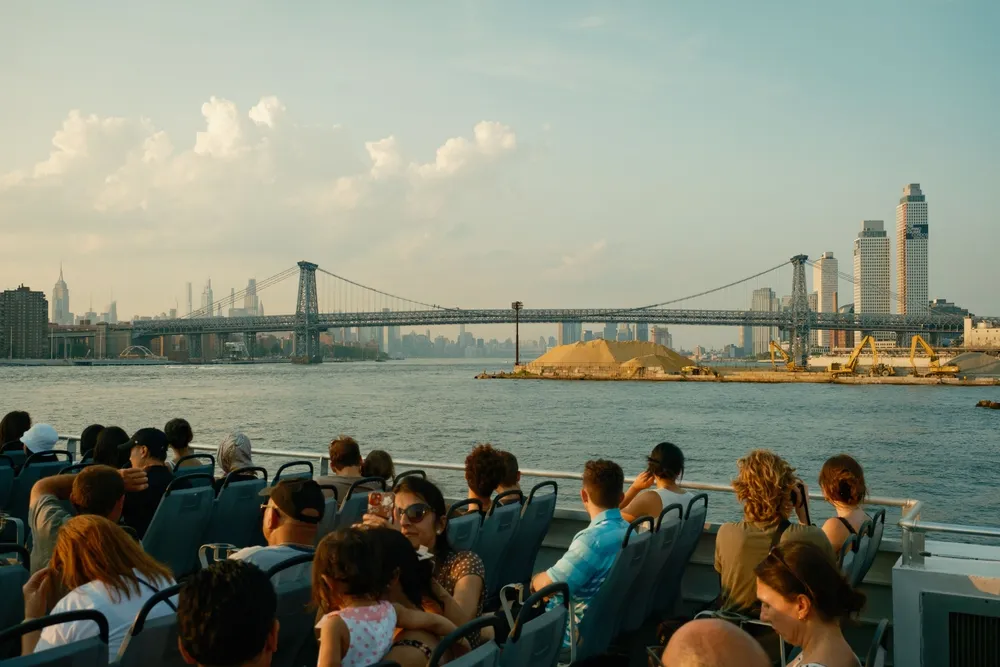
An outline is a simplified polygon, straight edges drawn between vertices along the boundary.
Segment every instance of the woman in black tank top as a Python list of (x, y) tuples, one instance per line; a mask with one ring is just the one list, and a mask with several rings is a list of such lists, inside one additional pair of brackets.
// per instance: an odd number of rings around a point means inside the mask
[(819, 483), (825, 498), (835, 508), (835, 516), (827, 520), (821, 527), (837, 553), (851, 534), (856, 534), (864, 522), (870, 518), (864, 511), (862, 504), (868, 493), (862, 468), (858, 462), (847, 454), (842, 454), (826, 460), (819, 477)]

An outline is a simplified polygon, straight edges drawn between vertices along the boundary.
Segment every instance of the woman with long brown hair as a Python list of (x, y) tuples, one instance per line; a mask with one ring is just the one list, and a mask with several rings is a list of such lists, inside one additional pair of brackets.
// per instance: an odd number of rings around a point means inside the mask
[(864, 522), (870, 518), (863, 509), (863, 503), (868, 494), (864, 473), (860, 464), (852, 457), (846, 454), (840, 454), (829, 459), (825, 462), (819, 477), (820, 486), (825, 498), (835, 509), (837, 515), (828, 519), (821, 528), (827, 536), (835, 552), (839, 552), (846, 540), (853, 534), (857, 534)]
[[(25, 586), (25, 620), (39, 618), (46, 615), (81, 609), (94, 609), (104, 614), (110, 626), (109, 659), (114, 662), (125, 635), (142, 606), (152, 595), (174, 583), (170, 570), (146, 554), (138, 543), (120, 527), (104, 517), (93, 515), (80, 515), (70, 519), (61, 527), (49, 566), (36, 572)], [(97, 626), (93, 622), (79, 621), (52, 626), (25, 636), (22, 642), (22, 654), (33, 653), (97, 635)], [(150, 619), (172, 613), (175, 609), (173, 603), (166, 601), (152, 609)], [(57, 590), (65, 594), (52, 606)]]

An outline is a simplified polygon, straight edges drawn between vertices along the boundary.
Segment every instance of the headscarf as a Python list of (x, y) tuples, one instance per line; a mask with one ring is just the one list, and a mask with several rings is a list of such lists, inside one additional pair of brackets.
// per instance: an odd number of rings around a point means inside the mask
[(217, 454), (217, 461), (224, 473), (229, 473), (239, 468), (252, 465), (251, 454), (251, 441), (243, 432), (235, 431), (227, 435), (219, 447)]

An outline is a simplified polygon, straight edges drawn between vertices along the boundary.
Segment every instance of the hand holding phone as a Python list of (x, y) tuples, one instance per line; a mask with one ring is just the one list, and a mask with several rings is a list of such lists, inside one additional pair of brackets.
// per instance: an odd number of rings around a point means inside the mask
[(394, 499), (394, 492), (384, 492), (376, 491), (368, 493), (368, 514), (376, 515), (391, 523), (393, 521)]

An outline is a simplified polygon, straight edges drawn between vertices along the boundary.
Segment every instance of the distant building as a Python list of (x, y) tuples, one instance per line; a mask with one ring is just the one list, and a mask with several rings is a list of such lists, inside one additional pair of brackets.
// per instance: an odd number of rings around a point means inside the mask
[(69, 292), (67, 284), (64, 280), (62, 266), (60, 266), (60, 272), (59, 277), (53, 289), (52, 298), (52, 309), (51, 322), (60, 325), (70, 325), (74, 323), (73, 315), (70, 311)]
[[(832, 252), (824, 252), (815, 263), (813, 284), (817, 295), (817, 305), (816, 312), (823, 313), (832, 313), (836, 311), (836, 305), (839, 280), (839, 263)], [(831, 332), (820, 329), (817, 333), (817, 346), (827, 349), (831, 347)]]
[(592, 341), (595, 338), (593, 330), (585, 330), (583, 333), (583, 341), (586, 342)]
[(628, 323), (622, 323), (618, 325), (615, 339), (618, 341), (629, 341), (634, 340), (634, 337), (632, 329)]
[(754, 355), (753, 346), (752, 327), (748, 326), (739, 327), (738, 347), (742, 350), (742, 354), (739, 356), (750, 357)]
[(604, 327), (603, 334), (603, 339), (609, 341), (613, 341), (617, 339), (617, 323), (611, 322), (606, 322)]
[[(854, 244), (853, 256), (854, 304), (855, 312), (859, 314), (887, 314), (891, 313), (890, 284), (890, 242), (882, 220), (864, 220)], [(891, 332), (875, 332), (876, 339), (886, 341), (895, 339), (895, 334)], [(854, 332), (854, 344), (860, 343), (864, 332)]]
[(664, 326), (656, 325), (651, 328), (650, 335), (650, 341), (656, 344), (670, 347), (670, 336), (668, 327)]
[(547, 344), (548, 342), (548, 347), (553, 348), (551, 347), (556, 347), (558, 343), (557, 342), (555, 337), (551, 335), (548, 339)]
[[(391, 356), (402, 356), (402, 343), (400, 335), (400, 330), (398, 326), (389, 326), (387, 329), (387, 338), (385, 351)], [(383, 313), (387, 313), (391, 312), (391, 308), (383, 308)]]
[(259, 302), (256, 287), (256, 280), (253, 278), (249, 278), (244, 299), (244, 310), (248, 316), (258, 316)]
[(213, 306), (214, 302), (214, 297), (210, 279), (208, 279), (201, 298), (201, 309), (206, 311), (205, 316), (210, 317), (214, 315), (214, 310)]
[(649, 335), (649, 323), (640, 322), (635, 325), (635, 340), (644, 342), (648, 342), (650, 340)]
[[(771, 288), (766, 287), (753, 290), (750, 310), (761, 312), (778, 312), (780, 308), (780, 302)], [(752, 328), (752, 355), (757, 356), (769, 354), (769, 341), (777, 339), (777, 327), (758, 326)]]
[(572, 344), (582, 340), (583, 336), (582, 323), (578, 322), (560, 322), (558, 325), (558, 345), (565, 345)]
[(976, 349), (995, 349), (1000, 348), (1000, 326), (996, 323), (990, 323), (983, 320), (975, 324), (972, 317), (966, 317), (964, 321), (964, 347)]
[(899, 314), (913, 314), (926, 313), (928, 306), (928, 212), (926, 199), (918, 183), (911, 183), (905, 187), (896, 210), (897, 236), (897, 283), (899, 304), (898, 309)]
[(186, 308), (186, 315), (190, 316), (193, 312), (192, 291), (192, 283), (187, 281), (186, 286), (186, 293), (187, 297)]
[(43, 292), (30, 290), (27, 286), (22, 285), (14, 290), (6, 290), (0, 294), (0, 355), (10, 358), (29, 359), (45, 358), (50, 356), (48, 336), (49, 312), (48, 302)]
[[(937, 315), (948, 315), (966, 317), (972, 315), (968, 310), (944, 299), (939, 298), (929, 302), (929, 309), (932, 314)], [(932, 333), (925, 336), (929, 343), (934, 346), (950, 346), (957, 342), (960, 337), (958, 333)], [(904, 340), (908, 345), (911, 337), (907, 336)]]
[[(830, 350), (839, 349), (852, 348), (857, 344), (854, 339), (854, 332), (846, 330), (836, 330), (831, 332), (831, 339)], [(838, 307), (837, 312), (842, 315), (854, 315), (854, 304), (846, 304), (846, 305)]]

